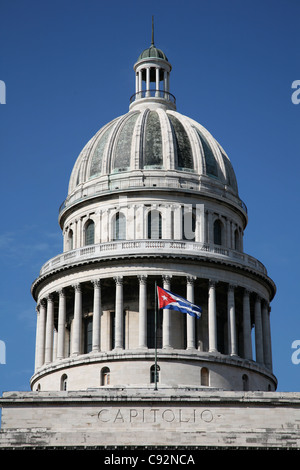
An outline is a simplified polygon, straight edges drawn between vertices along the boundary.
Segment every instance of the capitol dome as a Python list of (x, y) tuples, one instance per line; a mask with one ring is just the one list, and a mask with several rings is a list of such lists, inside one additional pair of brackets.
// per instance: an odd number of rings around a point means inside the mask
[(113, 120), (101, 128), (88, 142), (80, 153), (73, 168), (70, 179), (67, 198), (61, 206), (61, 210), (84, 198), (96, 196), (104, 192), (138, 188), (140, 190), (151, 187), (187, 189), (229, 199), (243, 209), (245, 219), (247, 210), (245, 205), (239, 197), (236, 177), (231, 163), (225, 151), (209, 131), (196, 121), (176, 111), (176, 99), (169, 91), (169, 78), (171, 66), (163, 52), (152, 45), (139, 56), (134, 68), (136, 76), (136, 92), (130, 99), (129, 112)]
[(154, 110), (146, 105), (142, 109), (132, 110), (126, 114), (112, 121), (99, 130), (95, 136), (88, 142), (80, 154), (74, 167), (70, 180), (69, 191), (69, 196), (81, 185), (108, 175), (115, 175), (126, 172), (126, 178), (130, 178), (130, 172), (144, 172), (146, 176), (159, 170), (167, 171), (167, 175), (174, 178), (188, 178), (192, 184), (199, 186), (203, 180), (214, 191), (221, 191), (232, 194), (238, 198), (238, 189), (235, 175), (230, 161), (227, 155), (220, 145), (204, 127), (191, 119), (175, 111), (162, 108)]
[[(244, 252), (243, 239), (248, 220), (246, 207), (239, 196), (235, 174), (227, 154), (210, 133), (201, 124), (177, 111), (176, 100), (170, 89), (171, 65), (163, 52), (156, 48), (152, 37), (152, 45), (142, 53), (134, 65), (135, 93), (130, 99), (129, 111), (105, 125), (92, 137), (77, 157), (71, 175), (66, 198), (59, 210), (59, 222), (63, 236), (63, 252), (44, 263), (32, 287), (32, 294), (37, 303), (37, 328), (35, 372), (31, 380), (32, 390), (83, 390), (102, 387), (119, 388), (134, 387), (146, 389), (159, 382), (159, 387), (234, 390), (275, 390), (278, 383), (272, 372), (270, 324), (270, 304), (277, 289), (260, 260)], [(203, 309), (200, 319), (164, 308), (155, 319), (155, 285), (186, 299)], [(156, 350), (159, 358), (159, 367), (155, 367)]]

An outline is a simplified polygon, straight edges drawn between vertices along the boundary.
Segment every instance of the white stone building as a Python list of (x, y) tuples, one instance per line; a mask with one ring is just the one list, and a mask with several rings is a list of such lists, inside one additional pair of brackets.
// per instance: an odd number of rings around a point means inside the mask
[[(296, 423), (284, 442), (280, 433), (291, 420), (289, 403), (299, 406), (299, 395), (279, 397), (275, 392), (278, 383), (272, 371), (270, 307), (276, 288), (262, 263), (243, 250), (243, 235), (248, 221), (246, 206), (240, 198), (234, 170), (224, 149), (203, 126), (177, 111), (175, 98), (170, 92), (171, 65), (163, 52), (155, 47), (153, 40), (151, 46), (142, 52), (134, 66), (136, 90), (130, 101), (129, 111), (101, 128), (79, 154), (71, 174), (67, 197), (60, 208), (59, 222), (64, 238), (63, 251), (44, 265), (32, 286), (32, 294), (37, 303), (36, 364), (29, 394), (5, 394), (2, 399), (3, 415), (2, 446), (18, 442), (22, 445), (96, 445), (156, 445), (161, 444), (218, 446), (231, 445), (227, 434), (234, 435), (236, 445), (281, 445), (288, 440), (299, 443), (299, 432)], [(155, 374), (155, 283), (201, 306), (203, 315), (199, 319), (169, 309), (158, 313), (157, 327), (158, 390), (154, 390)], [(272, 430), (267, 441), (262, 430), (264, 426)], [(37, 432), (42, 415), (44, 431)], [(22, 433), (15, 428), (27, 429), (27, 439)], [(202, 432), (195, 435), (198, 422)], [(73, 421), (81, 419), (77, 429)], [(275, 402), (280, 409), (274, 414)], [(255, 409), (258, 422), (252, 417)]]

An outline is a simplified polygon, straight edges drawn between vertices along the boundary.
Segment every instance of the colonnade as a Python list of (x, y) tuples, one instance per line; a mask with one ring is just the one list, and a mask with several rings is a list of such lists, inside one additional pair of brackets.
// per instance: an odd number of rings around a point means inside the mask
[[(148, 65), (141, 68), (136, 72), (136, 97), (151, 97), (150, 88), (150, 82), (154, 82), (153, 77), (152, 79), (151, 74), (155, 73), (155, 96), (160, 97), (160, 89), (161, 73), (163, 70), (163, 92), (166, 92), (166, 99), (168, 97), (170, 85), (169, 84), (169, 72), (165, 69), (160, 68), (162, 67), (152, 65)], [(144, 96), (142, 96), (143, 88), (143, 78), (145, 79), (146, 87)]]
[[(67, 313), (65, 288), (40, 300), (37, 309), (36, 366), (36, 370), (43, 366), (53, 362), (54, 342), (56, 351), (55, 360), (65, 359), (65, 341)], [(242, 322), (243, 348), (242, 357), (248, 360), (253, 360), (251, 332), (252, 326), (250, 306), (250, 294), (254, 300), (255, 361), (267, 369), (272, 370), (271, 340), (269, 314), (270, 310), (268, 302), (257, 294), (242, 288), (242, 313)], [(218, 315), (217, 308), (218, 282), (214, 280), (208, 280), (207, 305), (207, 320), (208, 352), (218, 354)], [(82, 353), (83, 316), (82, 299), (82, 286), (79, 282), (72, 286), (74, 295), (74, 305), (70, 356), (76, 357)], [(227, 298), (227, 356), (238, 356), (238, 338), (236, 313), (235, 291), (238, 287), (227, 283)], [(115, 296), (114, 349), (118, 350), (124, 349), (123, 337), (124, 294), (124, 280), (123, 276), (114, 277), (115, 285)], [(147, 348), (147, 287), (149, 279), (147, 275), (139, 275), (138, 310), (138, 349)], [(100, 279), (90, 281), (93, 285), (92, 347), (92, 352), (101, 352), (101, 324), (102, 306), (101, 283)], [(172, 331), (174, 314), (172, 310), (166, 309), (163, 311), (162, 330), (162, 348), (172, 350)], [(202, 322), (187, 314), (186, 321), (186, 350), (197, 350), (196, 332), (196, 322)], [(194, 302), (196, 277), (187, 276), (184, 281), (186, 285), (186, 297), (189, 301)], [(161, 280), (164, 289), (171, 290), (172, 276), (162, 276)], [(54, 325), (54, 295), (58, 296), (58, 318)], [(206, 305), (203, 305), (203, 316), (206, 315)]]

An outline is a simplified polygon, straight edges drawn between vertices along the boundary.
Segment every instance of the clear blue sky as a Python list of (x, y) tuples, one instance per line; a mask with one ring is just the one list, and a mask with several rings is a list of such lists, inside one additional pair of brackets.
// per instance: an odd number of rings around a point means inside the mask
[(128, 0), (108, 2), (91, 0), (1, 0), (0, 61), (0, 79), (6, 83), (6, 105), (0, 105), (1, 204), (0, 251), (0, 339), (6, 343), (6, 364), (0, 364), (0, 393), (9, 390), (29, 390), (29, 380), (33, 372), (35, 341), (35, 303), (31, 297), (30, 287), (44, 262), (62, 251), (62, 236), (57, 222), (59, 206), (66, 196), (69, 176), (77, 155), (92, 135), (108, 121), (128, 111), (129, 98), (134, 92), (133, 65), (141, 51), (151, 44), (151, 15), (155, 16), (155, 42), (167, 55), (173, 66), (170, 91), (176, 96), (178, 111), (195, 119), (207, 128), (226, 150), (234, 166), (238, 180), (240, 196), (248, 206), (249, 223), (245, 233), (245, 251), (265, 264), (278, 289), (271, 311), (274, 372), (279, 379), (278, 391), (300, 391), (300, 366), (292, 363), (292, 342), (300, 339), (299, 292), (300, 288), (299, 253), (300, 105), (291, 103), (292, 82), (300, 78), (300, 31), (299, 27), (300, 3), (296, 0), (164, 0), (145, 2)]

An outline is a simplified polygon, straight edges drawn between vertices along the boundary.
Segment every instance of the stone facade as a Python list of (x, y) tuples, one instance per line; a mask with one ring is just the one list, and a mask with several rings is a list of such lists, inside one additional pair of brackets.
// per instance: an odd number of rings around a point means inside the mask
[(1, 400), (3, 409), (2, 428), (0, 435), (0, 447), (35, 447), (39, 448), (56, 447), (98, 447), (115, 446), (120, 448), (131, 446), (140, 448), (152, 446), (216, 448), (256, 448), (266, 449), (300, 448), (300, 393), (256, 392), (229, 392), (213, 390), (164, 389), (158, 391), (131, 388), (115, 389), (111, 390), (107, 389), (99, 391), (6, 393)]

